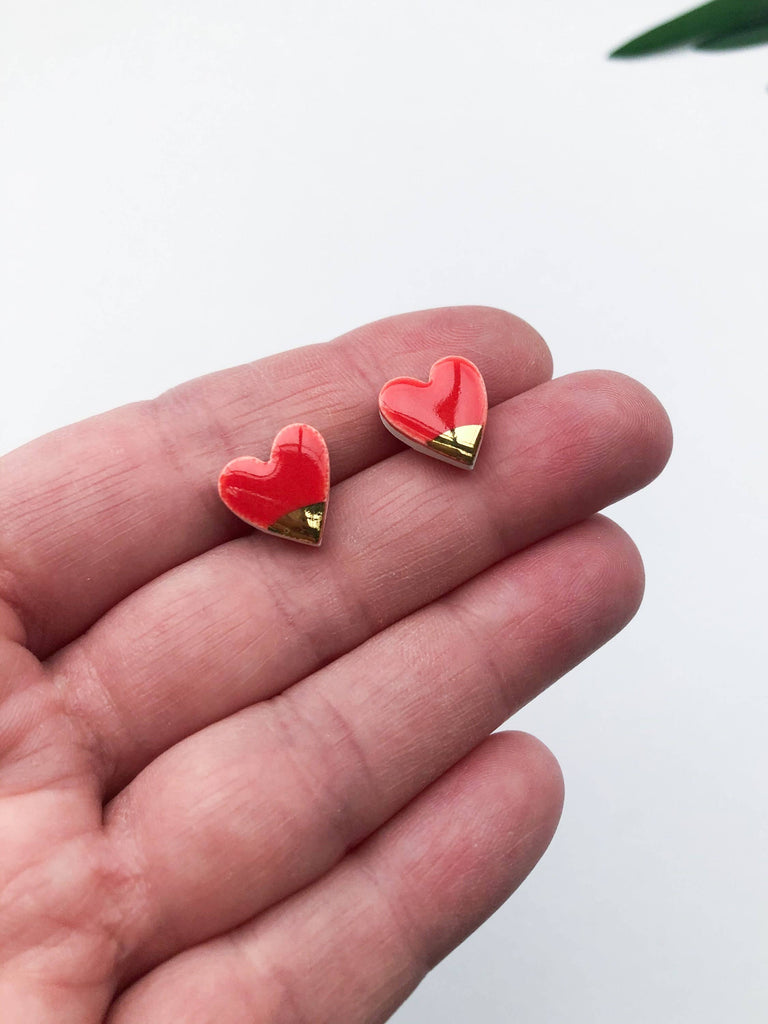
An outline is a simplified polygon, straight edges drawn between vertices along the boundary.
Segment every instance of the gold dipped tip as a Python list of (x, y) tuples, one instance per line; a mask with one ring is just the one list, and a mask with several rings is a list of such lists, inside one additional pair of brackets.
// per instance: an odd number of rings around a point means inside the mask
[(290, 540), (305, 544), (317, 546), (321, 543), (326, 502), (319, 502), (292, 511), (282, 516), (268, 527), (268, 531)]
[(447, 461), (453, 462), (469, 469), (473, 468), (482, 438), (483, 428), (482, 424), (471, 424), (457, 427), (441, 434), (427, 442), (427, 446), (434, 451), (436, 455)]

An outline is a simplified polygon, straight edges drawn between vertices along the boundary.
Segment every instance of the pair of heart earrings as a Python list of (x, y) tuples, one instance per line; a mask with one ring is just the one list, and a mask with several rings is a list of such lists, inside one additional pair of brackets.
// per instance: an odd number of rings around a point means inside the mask
[[(291, 424), (280, 431), (274, 440), (269, 461), (265, 462), (250, 456), (236, 458), (226, 465), (220, 474), (218, 488), (221, 499), (230, 510), (251, 526), (296, 542), (317, 546), (321, 543), (330, 487), (329, 453), (324, 438), (317, 430), (307, 424)], [(380, 391), (378, 402), (382, 423), (399, 439), (413, 448), (450, 464), (471, 470), (474, 466), (481, 443), (487, 416), (487, 395), (482, 375), (475, 365), (464, 357), (448, 356), (432, 365), (428, 382), (402, 377), (388, 381)]]

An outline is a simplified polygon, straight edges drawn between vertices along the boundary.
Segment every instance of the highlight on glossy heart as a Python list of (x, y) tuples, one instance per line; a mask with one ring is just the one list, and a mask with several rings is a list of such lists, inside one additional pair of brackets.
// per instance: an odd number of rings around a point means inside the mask
[(238, 457), (229, 462), (220, 473), (218, 484), (219, 495), (226, 506), (241, 519), (257, 529), (300, 543), (317, 546), (321, 543), (329, 496), (330, 470), (328, 450), (323, 435), (307, 424), (298, 423), (286, 426), (275, 436), (268, 462), (249, 456)]
[(471, 470), (474, 466), (480, 447), (487, 418), (487, 396), (482, 374), (472, 362), (460, 356), (448, 356), (433, 364), (427, 382), (405, 377), (395, 378), (384, 385), (379, 394), (379, 410), (383, 424), (399, 439), (414, 448), (440, 460)]

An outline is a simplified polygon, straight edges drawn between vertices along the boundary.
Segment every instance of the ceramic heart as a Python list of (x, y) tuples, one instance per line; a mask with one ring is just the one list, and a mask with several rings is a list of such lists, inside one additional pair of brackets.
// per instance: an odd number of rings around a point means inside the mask
[(274, 440), (269, 461), (265, 462), (250, 456), (236, 458), (228, 463), (221, 472), (218, 486), (220, 497), (230, 510), (253, 527), (297, 542), (318, 546), (321, 542), (329, 494), (330, 474), (328, 450), (321, 433), (306, 424), (291, 424), (280, 431)]
[(473, 469), (479, 450), (487, 418), (487, 394), (481, 373), (473, 363), (463, 357), (450, 356), (437, 361), (431, 368), (428, 383), (405, 377), (393, 379), (385, 384), (379, 395), (379, 411), (384, 425), (396, 436), (407, 444), (434, 457), (466, 469)]

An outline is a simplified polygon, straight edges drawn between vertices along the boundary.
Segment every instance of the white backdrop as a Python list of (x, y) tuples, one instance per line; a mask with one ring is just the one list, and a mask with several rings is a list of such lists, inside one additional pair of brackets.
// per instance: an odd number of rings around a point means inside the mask
[(543, 863), (502, 910), (429, 978), (395, 1018), (397, 1024), (472, 1020), (488, 1024), (716, 1024), (768, 1019), (768, 890), (766, 872), (768, 749), (764, 628), (767, 517), (765, 382), (768, 305), (765, 252), (768, 235), (768, 48), (723, 55), (686, 54), (636, 63), (608, 63), (604, 53), (630, 35), (680, 11), (686, 1), (436, 0), (215, 0), (0, 0), (1, 142), (0, 450), (112, 405), (152, 395), (186, 377), (335, 334), (391, 312), (466, 301), (506, 307), (530, 320), (551, 343), (558, 373), (598, 365), (624, 370), (648, 384), (668, 406), (676, 431), (676, 453), (658, 484), (612, 510), (641, 546), (649, 575), (645, 606), (624, 634), (514, 720), (549, 743), (564, 768), (568, 795), (561, 829)]

